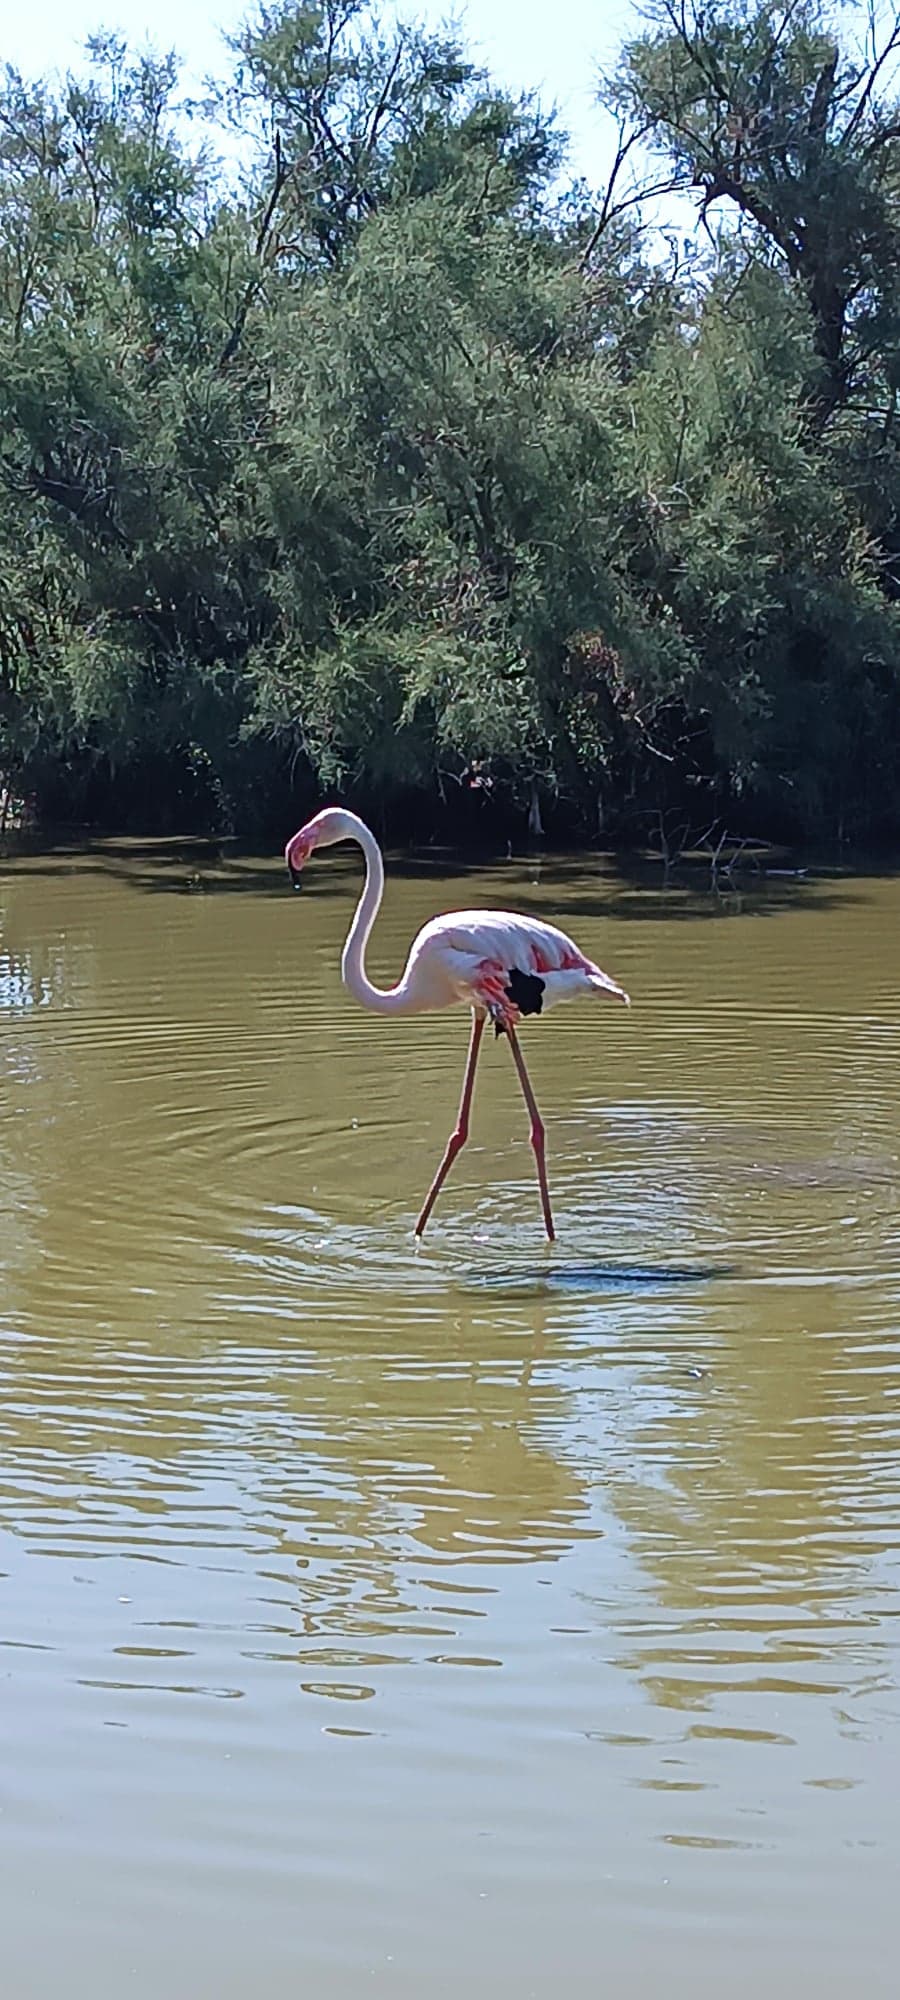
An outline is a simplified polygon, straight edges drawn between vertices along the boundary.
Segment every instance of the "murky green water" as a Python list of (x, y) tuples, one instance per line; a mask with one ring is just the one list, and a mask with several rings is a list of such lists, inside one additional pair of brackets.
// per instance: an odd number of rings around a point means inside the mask
[(503, 1042), (485, 1057), (473, 1133), (418, 1255), (410, 1229), (453, 1117), (468, 1031), (463, 1013), (402, 1023), (365, 1016), (343, 996), (336, 968), (358, 871), (350, 855), (315, 861), (303, 899), (291, 899), (279, 861), (211, 863), (202, 850), (113, 846), (3, 863), (0, 875), (0, 1916), (9, 2000), (403, 1996), (761, 1996), (894, 1994), (900, 1769), (897, 1612), (900, 1605), (900, 883), (771, 884), (746, 906), (629, 889), (610, 866), (551, 862), (449, 880), (426, 868), (391, 878), (371, 969), (393, 977), (414, 929), (438, 908), (484, 901), (535, 909), (559, 922), (632, 991), (633, 1011), (576, 1006), (522, 1029), (547, 1127), (559, 1246), (544, 1251), (525, 1117)]

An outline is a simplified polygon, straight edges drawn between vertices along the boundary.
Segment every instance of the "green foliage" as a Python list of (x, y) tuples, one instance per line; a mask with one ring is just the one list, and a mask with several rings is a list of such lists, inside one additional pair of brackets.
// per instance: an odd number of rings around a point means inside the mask
[(709, 214), (730, 218), (686, 259), (665, 257), (636, 200), (560, 190), (561, 141), (534, 106), (498, 94), (452, 40), (415, 29), (386, 34), (358, 2), (263, 8), (234, 42), (234, 74), (213, 115), (240, 137), (240, 191), (194, 139), (172, 60), (136, 59), (108, 36), (93, 43), (88, 74), (56, 95), (7, 71), (0, 112), (0, 780), (56, 808), (117, 813), (126, 790), (144, 817), (192, 813), (233, 824), (288, 817), (291, 786), (449, 811), (473, 782), (496, 814), (526, 811), (538, 792), (560, 825), (640, 827), (641, 816), (681, 800), (802, 833), (897, 831), (893, 776), (900, 745), (896, 408), (900, 231), (894, 122), (875, 54), (857, 71), (816, 7), (733, 6), (693, 16), (669, 8), (625, 57), (614, 95)]
[(711, 7), (691, 0), (654, 0), (653, 31), (627, 49), (612, 98), (653, 140), (674, 166), (673, 186), (699, 190), (703, 217), (724, 202), (759, 257), (769, 257), (784, 268), (807, 306), (812, 342), (807, 401), (813, 422), (821, 427), (861, 389), (876, 387), (885, 360), (891, 380), (896, 369), (900, 326), (900, 270), (897, 262), (899, 105), (889, 86), (900, 50), (900, 17), (879, 48), (876, 12), (870, 15), (867, 49), (842, 48), (822, 0), (720, 0)]

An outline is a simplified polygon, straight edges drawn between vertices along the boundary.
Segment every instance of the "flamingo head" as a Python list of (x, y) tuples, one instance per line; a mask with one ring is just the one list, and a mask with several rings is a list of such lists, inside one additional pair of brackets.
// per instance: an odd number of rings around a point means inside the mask
[(301, 871), (316, 847), (329, 844), (346, 837), (345, 821), (347, 816), (337, 808), (327, 808), (320, 812), (291, 837), (285, 848), (285, 860), (293, 887), (298, 890), (301, 886)]

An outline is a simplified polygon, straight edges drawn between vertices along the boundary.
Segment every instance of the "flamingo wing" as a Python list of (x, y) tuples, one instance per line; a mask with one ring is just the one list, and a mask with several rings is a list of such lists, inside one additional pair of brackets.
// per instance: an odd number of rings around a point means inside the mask
[(605, 991), (627, 1004), (627, 994), (583, 954), (565, 933), (539, 920), (506, 911), (478, 910), (448, 913), (426, 925), (416, 942), (415, 955), (423, 971), (440, 967), (456, 999), (486, 1008), (495, 1019), (542, 1012), (547, 1005), (585, 993)]

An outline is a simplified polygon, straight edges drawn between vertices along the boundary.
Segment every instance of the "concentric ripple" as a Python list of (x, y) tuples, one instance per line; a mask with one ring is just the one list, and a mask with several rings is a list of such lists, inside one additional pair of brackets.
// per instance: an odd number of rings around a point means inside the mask
[(337, 967), (357, 876), (352, 859), (317, 862), (302, 902), (289, 896), (276, 863), (213, 850), (102, 844), (91, 850), (9, 861), (0, 878), (0, 1654), (5, 1757), (0, 1835), (7, 1986), (21, 2000), (66, 1988), (104, 2000), (172, 1994), (489, 1995), (554, 1991), (643, 1993), (786, 1992), (798, 1966), (822, 1994), (893, 1992), (900, 1513), (900, 889), (890, 879), (779, 883), (742, 901), (636, 885), (608, 863), (555, 860), (450, 881), (424, 866), (392, 872), (371, 970), (389, 978), (415, 929), (437, 909), (482, 902), (533, 909), (560, 922), (633, 993), (633, 1011), (573, 1006), (528, 1026), (522, 1041), (547, 1123), (558, 1244), (544, 1245), (524, 1107), (504, 1042), (486, 1044), (472, 1133), (419, 1247), (412, 1225), (454, 1117), (467, 1036), (463, 1015), (399, 1023), (361, 1014), (341, 991)]

